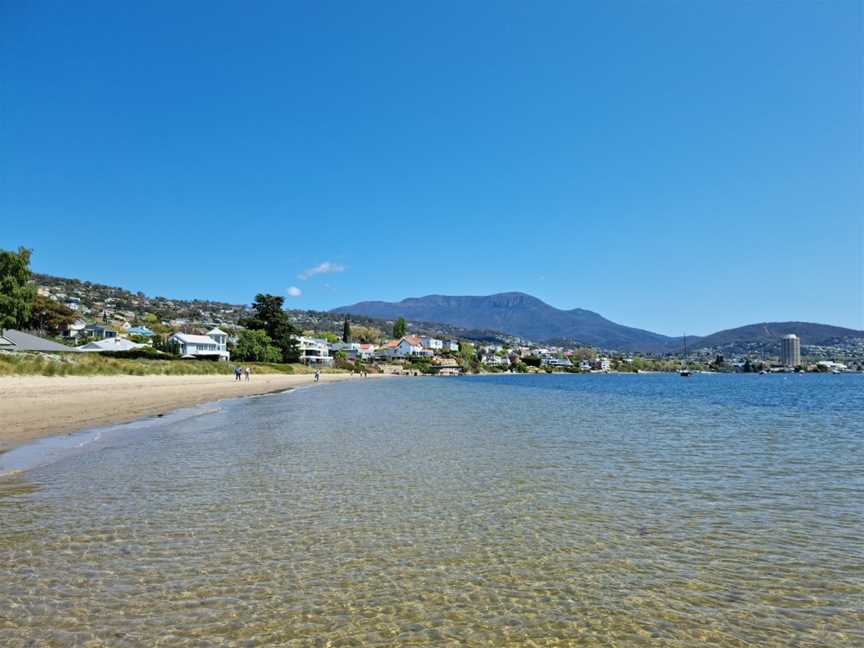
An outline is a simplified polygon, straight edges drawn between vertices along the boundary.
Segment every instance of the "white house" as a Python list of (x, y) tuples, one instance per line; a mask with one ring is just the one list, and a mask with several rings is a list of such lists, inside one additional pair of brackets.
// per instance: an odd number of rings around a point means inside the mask
[(611, 369), (611, 362), (609, 358), (605, 357), (599, 357), (593, 361), (593, 368), (596, 370), (607, 372)]
[(572, 367), (572, 363), (569, 359), (552, 356), (547, 356), (543, 358), (541, 365), (547, 367), (553, 367), (567, 368)]
[(501, 356), (493, 354), (494, 355), (487, 355), (482, 358), (482, 363), (491, 366), (510, 366), (510, 361), (509, 357), (505, 355)]
[(79, 351), (86, 352), (126, 351), (128, 351), (149, 345), (137, 344), (126, 338), (114, 337), (88, 343), (78, 348)]
[(296, 338), (300, 354), (300, 361), (308, 365), (326, 366), (328, 367), (332, 365), (333, 359), (329, 354), (329, 348), (326, 340), (301, 336)]
[(103, 339), (112, 338), (117, 336), (117, 332), (112, 329), (111, 327), (99, 324), (89, 324), (83, 330), (83, 335), (99, 339)]
[(433, 351), (429, 349), (424, 349), (420, 338), (416, 336), (406, 336), (396, 340), (391, 340), (376, 352), (375, 356), (384, 359), (402, 359), (413, 356), (421, 356), (430, 357), (434, 355)]
[(426, 336), (422, 336), (418, 339), (420, 339), (421, 344), (424, 349), (429, 349), (435, 351), (443, 349), (443, 341), (432, 337)]
[(85, 321), (80, 319), (76, 319), (73, 323), (67, 325), (65, 332), (65, 337), (72, 339), (74, 339), (82, 335), (87, 325)]
[(215, 358), (226, 361), (230, 359), (230, 355), (227, 349), (227, 334), (215, 327), (205, 335), (196, 335), (181, 333), (175, 333), (168, 338), (168, 342), (175, 342), (179, 345), (179, 349), (181, 357), (202, 358)]
[(432, 356), (433, 352), (424, 348), (420, 338), (416, 336), (406, 336), (401, 338), (393, 349), (392, 357), (399, 358), (403, 358), (413, 356)]
[(446, 351), (455, 352), (459, 352), (459, 344), (457, 340), (450, 339), (452, 340), (446, 340), (442, 342), (442, 350)]

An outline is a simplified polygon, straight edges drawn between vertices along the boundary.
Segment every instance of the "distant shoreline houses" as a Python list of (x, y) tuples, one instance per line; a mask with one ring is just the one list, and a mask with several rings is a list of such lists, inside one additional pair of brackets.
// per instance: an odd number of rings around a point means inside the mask
[(371, 343), (353, 342), (329, 342), (325, 339), (300, 336), (296, 337), (300, 354), (300, 362), (309, 366), (322, 367), (332, 367), (336, 359), (341, 356), (349, 363), (398, 362), (415, 359), (422, 359), (435, 362), (435, 366), (444, 374), (455, 371), (459, 364), (444, 361), (443, 355), (459, 351), (458, 340), (443, 340), (428, 336), (407, 335), (400, 338), (390, 340), (380, 346)]
[(310, 366), (332, 367), (338, 354), (342, 354), (347, 361), (353, 363), (359, 362), (366, 363), (377, 361), (401, 361), (419, 358), (432, 359), (436, 357), (436, 352), (442, 353), (458, 351), (458, 342), (454, 340), (442, 340), (427, 336), (406, 335), (398, 339), (391, 340), (380, 346), (371, 343), (349, 342), (335, 342), (329, 343), (324, 339), (301, 336), (297, 338), (301, 362)]
[[(467, 338), (463, 343), (472, 345), (474, 357), (462, 356), (462, 366), (492, 371), (522, 371), (527, 364), (530, 371), (624, 371), (669, 363), (689, 362), (696, 366), (714, 365), (715, 358), (724, 358), (726, 370), (755, 371), (790, 371), (798, 369), (842, 371), (842, 365), (854, 370), (864, 367), (864, 337), (822, 340), (814, 345), (811, 334), (783, 326), (784, 336), (748, 341), (734, 341), (703, 348), (692, 347), (690, 352), (633, 353), (607, 348), (588, 348), (574, 340), (538, 342), (500, 333), (485, 339)], [(236, 334), (243, 318), (253, 314), (249, 306), (204, 300), (183, 300), (154, 297), (110, 286), (34, 273), (38, 295), (69, 308), (77, 319), (66, 327), (63, 337), (77, 348), (97, 341), (129, 337), (133, 343), (159, 348), (174, 333), (207, 336), (204, 332), (220, 326)], [(377, 345), (355, 342), (331, 343), (340, 332), (343, 315), (288, 310), (290, 322), (300, 330), (317, 332), (307, 334), (309, 342), (299, 342), (306, 350), (301, 359), (306, 365), (331, 366), (344, 357), (349, 362), (396, 362), (419, 365), (459, 352), (459, 342), (445, 339), (453, 335), (471, 335), (464, 329), (420, 322), (406, 322), (415, 334)], [(205, 346), (219, 342), (202, 342), (187, 346), (185, 355), (192, 357), (227, 358)], [(388, 329), (395, 321), (349, 316), (354, 324), (379, 332)], [(237, 341), (229, 336), (225, 351), (229, 360), (228, 347)], [(117, 348), (116, 344), (96, 347)]]
[[(426, 335), (406, 335), (379, 345), (362, 342), (332, 342), (327, 339), (301, 335), (296, 337), (300, 362), (311, 367), (329, 368), (335, 366), (345, 369), (356, 368), (356, 363), (371, 364), (379, 370), (397, 373), (422, 373), (438, 375), (459, 375), (465, 372), (546, 372), (629, 373), (671, 371), (666, 365), (645, 367), (646, 358), (632, 355), (615, 354), (611, 356), (596, 355), (592, 349), (571, 350), (527, 344), (511, 347), (499, 344), (480, 344), (440, 339)], [(0, 352), (34, 352), (55, 353), (78, 352), (128, 352), (140, 349), (165, 348), (152, 343), (151, 338), (175, 346), (174, 353), (182, 358), (227, 361), (231, 359), (229, 344), (237, 341), (215, 325), (205, 334), (177, 332), (159, 335), (144, 326), (130, 326), (121, 333), (112, 327), (76, 320), (67, 333), (67, 339), (85, 341), (77, 347), (70, 347), (32, 333), (6, 329), (0, 333)], [(799, 372), (845, 373), (864, 370), (863, 363), (812, 358), (802, 365), (800, 341), (788, 334), (783, 340), (781, 358), (773, 360), (739, 359), (725, 360), (719, 355), (710, 363), (693, 353), (686, 362), (695, 362), (698, 371), (758, 373)], [(660, 358), (659, 362), (668, 364), (671, 360)]]
[[(537, 343), (515, 336), (497, 334), (481, 339), (446, 339), (460, 330), (421, 322), (406, 322), (415, 332), (385, 342), (378, 336), (395, 321), (358, 321), (356, 335), (382, 343), (336, 341), (342, 320), (300, 317), (296, 313), (289, 316), (293, 326), (308, 333), (296, 336), (300, 362), (312, 367), (348, 367), (359, 363), (443, 375), (464, 372), (604, 372), (673, 371), (685, 364), (697, 370), (755, 372), (827, 371), (836, 373), (864, 369), (864, 337), (808, 344), (792, 332), (766, 341), (694, 349), (663, 354), (618, 352), (612, 349), (593, 348), (564, 340)], [(23, 350), (102, 352), (122, 352), (153, 349), (177, 354), (182, 358), (230, 361), (243, 315), (249, 315), (249, 307), (210, 302), (183, 302), (179, 311), (174, 301), (159, 297), (152, 298), (105, 286), (57, 279), (52, 285), (38, 285), (37, 294), (68, 307), (75, 319), (61, 333), (69, 348), (49, 339), (41, 342), (33, 333), (10, 332), (5, 342), (0, 341), (0, 351)], [(218, 327), (228, 328), (230, 335)]]

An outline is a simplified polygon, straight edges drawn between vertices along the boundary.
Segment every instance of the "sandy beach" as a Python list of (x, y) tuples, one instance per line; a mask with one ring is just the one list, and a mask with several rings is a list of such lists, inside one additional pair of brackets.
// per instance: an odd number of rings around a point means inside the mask
[[(122, 422), (167, 412), (178, 408), (215, 400), (259, 394), (313, 384), (313, 375), (258, 374), (252, 377), (251, 383), (235, 382), (231, 375), (51, 377), (36, 376), (14, 377), (0, 377), (0, 452), (37, 438), (71, 432), (83, 428)], [(364, 379), (350, 374), (321, 374), (321, 383)]]

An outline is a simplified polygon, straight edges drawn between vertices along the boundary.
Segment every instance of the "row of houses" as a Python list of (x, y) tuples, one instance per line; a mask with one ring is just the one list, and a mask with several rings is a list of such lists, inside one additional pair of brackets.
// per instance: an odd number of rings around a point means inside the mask
[[(227, 361), (231, 358), (227, 348), (228, 334), (218, 328), (214, 328), (204, 335), (197, 335), (181, 333), (175, 333), (167, 338), (167, 342), (176, 344), (180, 355), (185, 358), (207, 358)], [(109, 330), (99, 331), (99, 338), (76, 348), (80, 352), (129, 351), (150, 345), (135, 342), (126, 337), (117, 336), (116, 331)], [(143, 333), (135, 333), (149, 338), (154, 335), (151, 331), (149, 336)], [(142, 329), (147, 327), (138, 327)]]
[(130, 335), (150, 338), (155, 336), (156, 334), (146, 326), (133, 326), (126, 321), (116, 322), (110, 325), (95, 323), (87, 324), (84, 320), (78, 319), (67, 326), (63, 336), (70, 340), (79, 340), (85, 338), (97, 340), (102, 340), (119, 337), (118, 329), (124, 333)]
[[(312, 366), (329, 367), (333, 365), (336, 355), (342, 353), (349, 362), (397, 362), (414, 358), (425, 358), (435, 365), (439, 374), (457, 373), (461, 371), (459, 363), (449, 355), (460, 350), (457, 340), (442, 340), (427, 336), (408, 335), (389, 341), (380, 347), (370, 343), (348, 342), (330, 343), (324, 339), (301, 336), (297, 338), (301, 362)], [(0, 342), (0, 350), (32, 350), (93, 352), (128, 351), (147, 346), (120, 335), (110, 327), (95, 324), (82, 327), (93, 340), (76, 348), (68, 347), (27, 334), (13, 331), (3, 331), (6, 335)], [(174, 333), (165, 340), (170, 344), (176, 344), (179, 355), (184, 358), (202, 358), (223, 361), (230, 361), (229, 335), (215, 326), (205, 334)], [(540, 359), (540, 366), (553, 369), (567, 369), (575, 366), (571, 360), (542, 349), (507, 349), (498, 345), (486, 345), (476, 349), (481, 365), (506, 369), (530, 356)], [(604, 357), (579, 361), (579, 369), (585, 371), (610, 371), (611, 359)], [(155, 334), (145, 327), (130, 327), (129, 334), (151, 337)]]
[(298, 338), (301, 362), (311, 365), (331, 366), (336, 353), (343, 353), (349, 362), (396, 361), (419, 357), (433, 358), (438, 354), (446, 352), (457, 352), (460, 348), (457, 340), (441, 340), (433, 337), (408, 335), (398, 339), (394, 339), (380, 346), (368, 343), (348, 342), (329, 343), (323, 339), (313, 338), (302, 336)]

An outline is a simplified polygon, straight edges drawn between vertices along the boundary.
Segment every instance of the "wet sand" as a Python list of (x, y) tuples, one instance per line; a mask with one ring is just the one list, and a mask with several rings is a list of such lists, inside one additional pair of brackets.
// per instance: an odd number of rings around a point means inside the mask
[[(266, 393), (313, 384), (313, 375), (254, 374), (250, 383), (236, 382), (232, 375), (175, 376), (126, 376), (58, 377), (29, 376), (21, 377), (0, 377), (0, 453), (37, 438), (71, 432), (79, 429), (123, 422), (209, 401)], [(321, 374), (321, 383), (364, 379), (350, 374)]]

